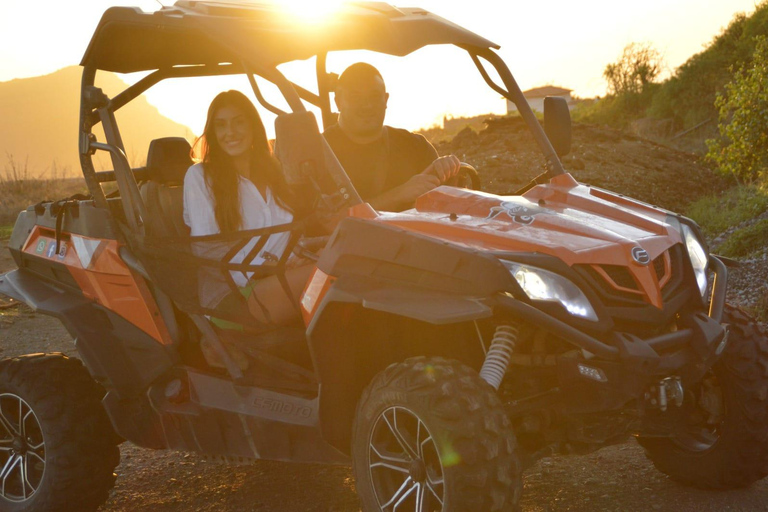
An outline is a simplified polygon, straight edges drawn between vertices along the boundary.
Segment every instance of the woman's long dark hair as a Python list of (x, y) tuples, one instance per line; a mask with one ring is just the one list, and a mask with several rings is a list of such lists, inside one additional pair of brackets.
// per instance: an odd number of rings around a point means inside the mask
[(221, 233), (226, 233), (242, 229), (242, 221), (239, 191), (239, 174), (229, 155), (219, 146), (214, 127), (214, 117), (217, 111), (224, 107), (233, 107), (244, 114), (251, 126), (253, 135), (253, 143), (250, 153), (250, 168), (248, 178), (256, 185), (264, 185), (270, 189), (273, 196), (280, 206), (295, 214), (295, 199), (284, 178), (280, 164), (273, 155), (262, 121), (252, 102), (241, 91), (229, 90), (219, 94), (214, 98), (209, 107), (203, 135), (195, 142), (193, 153), (203, 164), (206, 181), (214, 196), (214, 214)]

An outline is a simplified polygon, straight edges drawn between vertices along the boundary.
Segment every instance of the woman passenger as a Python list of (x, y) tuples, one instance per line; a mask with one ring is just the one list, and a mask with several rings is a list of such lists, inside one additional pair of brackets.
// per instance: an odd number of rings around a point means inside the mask
[[(273, 157), (263, 124), (255, 107), (247, 97), (238, 91), (230, 90), (216, 95), (209, 108), (203, 135), (195, 142), (195, 151), (201, 161), (188, 169), (184, 182), (184, 221), (190, 227), (192, 236), (199, 236), (258, 229), (292, 222), (297, 208), (296, 201), (284, 179), (278, 161)], [(287, 265), (286, 276), (292, 292), (289, 299), (275, 275), (255, 281), (249, 279), (250, 275), (232, 271), (231, 275), (246, 297), (250, 313), (262, 323), (285, 324), (298, 317), (295, 304), (313, 269), (313, 265), (296, 266), (300, 260), (291, 255)], [(289, 240), (290, 231), (272, 234), (263, 248), (248, 264), (255, 265), (272, 265), (281, 258)], [(220, 284), (209, 289), (209, 293), (200, 293), (209, 308), (221, 303), (230, 291)], [(254, 237), (231, 261), (237, 263), (243, 262), (259, 239)]]

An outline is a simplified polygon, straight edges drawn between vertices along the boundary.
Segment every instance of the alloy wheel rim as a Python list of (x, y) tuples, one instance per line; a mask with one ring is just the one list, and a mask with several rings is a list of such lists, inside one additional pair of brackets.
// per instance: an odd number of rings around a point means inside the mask
[(40, 422), (29, 404), (18, 396), (10, 393), (2, 393), (0, 397), (0, 497), (10, 502), (23, 502), (32, 498), (42, 483), (46, 464), (44, 439)]
[(442, 462), (435, 441), (426, 426), (417, 415), (405, 407), (395, 406), (384, 410), (377, 418), (370, 435), (368, 453), (369, 477), (380, 508), (383, 512), (435, 512), (443, 510), (445, 488)]

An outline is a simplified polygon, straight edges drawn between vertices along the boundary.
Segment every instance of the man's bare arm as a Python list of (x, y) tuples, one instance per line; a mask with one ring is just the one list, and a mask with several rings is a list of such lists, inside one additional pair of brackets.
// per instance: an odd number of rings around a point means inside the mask
[(377, 210), (388, 211), (400, 211), (412, 207), (417, 197), (435, 188), (441, 184), (439, 178), (433, 174), (427, 174), (421, 173), (412, 177), (405, 183), (382, 193), (369, 201), (372, 207)]
[(406, 183), (384, 192), (368, 202), (377, 210), (390, 211), (399, 211), (413, 207), (416, 198), (453, 178), (458, 172), (460, 165), (459, 159), (453, 154), (436, 159), (419, 174), (413, 176)]

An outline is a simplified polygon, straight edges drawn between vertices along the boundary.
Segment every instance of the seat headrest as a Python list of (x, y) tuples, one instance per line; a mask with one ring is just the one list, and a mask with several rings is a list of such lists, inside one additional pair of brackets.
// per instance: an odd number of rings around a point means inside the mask
[(151, 180), (155, 182), (167, 185), (178, 185), (183, 184), (185, 173), (193, 163), (190, 154), (192, 148), (186, 139), (179, 137), (166, 137), (151, 141), (149, 148), (146, 166)]

